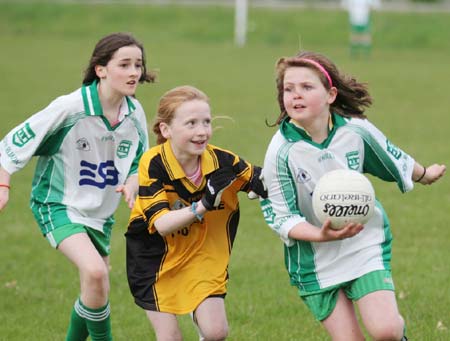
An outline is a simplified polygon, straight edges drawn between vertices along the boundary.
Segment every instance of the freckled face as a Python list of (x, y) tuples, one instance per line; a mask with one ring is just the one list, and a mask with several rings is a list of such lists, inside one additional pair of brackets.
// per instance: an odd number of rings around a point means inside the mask
[(170, 140), (172, 149), (177, 159), (187, 159), (197, 157), (203, 153), (212, 134), (210, 105), (206, 102), (201, 100), (194, 100), (182, 103), (175, 111), (173, 119), (169, 124), (161, 123), (160, 128), (162, 134), (166, 139)]
[(328, 122), (330, 104), (336, 99), (336, 88), (326, 89), (323, 85), (315, 70), (307, 67), (291, 67), (286, 70), (283, 83), (284, 89), (283, 96), (284, 106), (289, 117), (303, 127), (307, 127), (317, 123), (319, 121)]

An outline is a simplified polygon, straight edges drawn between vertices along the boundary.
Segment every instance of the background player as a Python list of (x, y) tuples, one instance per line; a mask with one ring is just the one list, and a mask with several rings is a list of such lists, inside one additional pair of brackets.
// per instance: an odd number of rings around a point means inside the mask
[(366, 55), (370, 54), (372, 44), (371, 23), (371, 18), (370, 14), (372, 9), (377, 9), (381, 7), (381, 0), (342, 0), (341, 5), (348, 11), (350, 28), (350, 38), (349, 42), (351, 55), (356, 56), (362, 54)]

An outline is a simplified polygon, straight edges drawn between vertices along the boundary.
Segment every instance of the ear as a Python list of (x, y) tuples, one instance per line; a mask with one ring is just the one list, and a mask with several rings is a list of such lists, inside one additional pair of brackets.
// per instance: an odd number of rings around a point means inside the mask
[(337, 96), (338, 92), (337, 88), (335, 87), (331, 87), (329, 91), (328, 92), (329, 97), (327, 102), (329, 103), (327, 104), (332, 104), (335, 100)]
[(106, 67), (101, 65), (96, 65), (95, 68), (95, 70), (97, 77), (101, 79), (106, 77)]
[(160, 122), (159, 124), (159, 128), (162, 136), (167, 140), (171, 138), (170, 129), (169, 125), (168, 124), (164, 122)]

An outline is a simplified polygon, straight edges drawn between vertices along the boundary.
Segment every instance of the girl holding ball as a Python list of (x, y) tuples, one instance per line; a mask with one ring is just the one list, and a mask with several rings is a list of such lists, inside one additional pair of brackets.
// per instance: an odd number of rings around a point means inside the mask
[(268, 190), (268, 198), (260, 202), (267, 224), (283, 239), (285, 251), (285, 261), (292, 285), (297, 286), (300, 297), (334, 340), (364, 340), (362, 329), (359, 325), (353, 302), (358, 307), (363, 325), (374, 340), (406, 340), (404, 321), (398, 310), (391, 273), (391, 253), (392, 235), (389, 221), (381, 204), (377, 201), (372, 218), (364, 225), (351, 223), (339, 230), (331, 229), (330, 220), (321, 225), (312, 210), (312, 196), (316, 184), (322, 175), (335, 169), (349, 169), (371, 174), (385, 181), (396, 182), (402, 192), (412, 191), (415, 181), (424, 185), (432, 184), (445, 174), (445, 165), (434, 164), (426, 168), (388, 140), (383, 133), (367, 120), (364, 111), (371, 105), (372, 101), (366, 85), (340, 72), (331, 60), (321, 54), (310, 52), (302, 52), (292, 57), (280, 58), (276, 65), (278, 101), (281, 112), (276, 122), (279, 127), (267, 149), (263, 170), (263, 177)]

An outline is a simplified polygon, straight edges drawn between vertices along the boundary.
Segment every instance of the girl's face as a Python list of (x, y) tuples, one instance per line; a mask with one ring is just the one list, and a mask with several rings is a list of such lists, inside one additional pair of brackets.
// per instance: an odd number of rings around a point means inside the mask
[(163, 136), (168, 140), (170, 140), (172, 149), (178, 160), (196, 158), (203, 153), (212, 134), (210, 105), (202, 100), (192, 100), (183, 103), (175, 110), (174, 115), (170, 123), (160, 123), (160, 129)]
[(329, 91), (324, 87), (319, 77), (315, 71), (307, 67), (290, 67), (285, 72), (284, 80), (283, 99), (285, 108), (288, 116), (298, 124), (306, 128), (312, 125), (322, 122), (328, 123), (329, 111), (329, 106), (335, 100), (337, 93), (337, 89), (333, 86)]
[(129, 96), (134, 95), (142, 73), (142, 68), (143, 64), (142, 59), (142, 53), (140, 48), (134, 45), (130, 46), (125, 46), (117, 50), (109, 61), (106, 66), (96, 65), (96, 71), (97, 75), (100, 79), (101, 84), (108, 93), (116, 93), (122, 96)]

